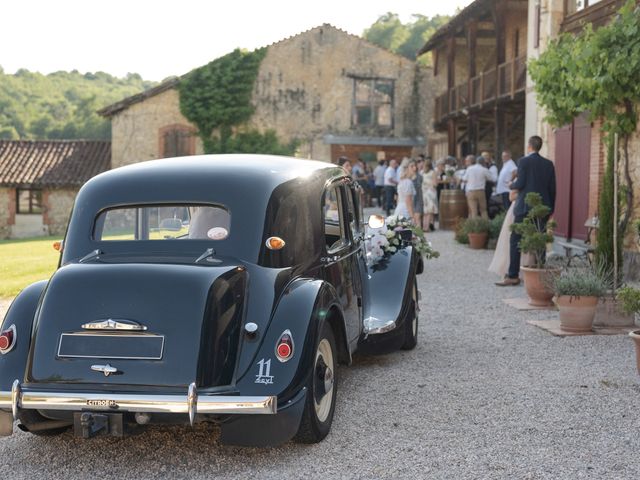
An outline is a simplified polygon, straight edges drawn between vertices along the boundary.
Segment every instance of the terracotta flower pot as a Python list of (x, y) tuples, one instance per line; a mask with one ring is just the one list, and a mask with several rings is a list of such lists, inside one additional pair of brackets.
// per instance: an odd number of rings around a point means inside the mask
[(633, 327), (635, 322), (633, 314), (627, 314), (623, 312), (619, 302), (613, 295), (609, 294), (604, 296), (599, 303), (596, 312), (596, 316), (593, 325), (594, 328), (627, 327)]
[(598, 302), (598, 297), (592, 296), (575, 296), (563, 295), (556, 298), (555, 302), (559, 310), (560, 326), (562, 330), (570, 332), (590, 332), (595, 315)]
[(533, 306), (545, 307), (553, 305), (552, 299), (554, 294), (551, 288), (551, 282), (549, 276), (556, 275), (560, 275), (561, 268), (552, 268), (540, 269), (528, 267), (521, 267), (523, 274), (526, 292), (529, 297), (529, 304)]
[(468, 233), (469, 242), (469, 246), (473, 249), (484, 249), (486, 245), (488, 237), (488, 232), (483, 232), (481, 233)]
[(640, 374), (640, 330), (636, 330), (629, 333), (629, 335), (633, 340), (635, 345), (636, 357), (636, 365), (638, 373)]

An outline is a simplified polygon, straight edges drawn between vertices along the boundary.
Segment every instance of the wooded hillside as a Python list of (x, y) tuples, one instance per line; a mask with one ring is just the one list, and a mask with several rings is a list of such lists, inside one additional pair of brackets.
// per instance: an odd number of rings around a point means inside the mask
[(96, 111), (112, 103), (151, 87), (156, 83), (143, 80), (138, 74), (129, 74), (124, 78), (118, 78), (103, 72), (89, 73), (82, 74), (75, 70), (71, 72), (60, 71), (46, 75), (22, 69), (13, 74), (5, 74), (0, 66), (0, 139), (97, 139), (110, 140), (110, 122), (97, 115)]

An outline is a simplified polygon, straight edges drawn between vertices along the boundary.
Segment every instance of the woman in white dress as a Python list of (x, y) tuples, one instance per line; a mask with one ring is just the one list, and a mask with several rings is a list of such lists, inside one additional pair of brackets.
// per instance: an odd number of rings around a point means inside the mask
[(514, 221), (514, 213), (513, 213), (515, 202), (514, 200), (507, 211), (498, 239), (492, 261), (488, 269), (489, 271), (498, 274), (502, 279), (506, 274), (509, 266), (510, 258), (510, 238), (511, 232), (510, 227)]
[(394, 215), (399, 217), (402, 216), (413, 222), (414, 212), (414, 197), (416, 193), (414, 185), (412, 181), (416, 174), (417, 169), (415, 161), (410, 160), (402, 172), (400, 180), (397, 187), (398, 200), (396, 209)]

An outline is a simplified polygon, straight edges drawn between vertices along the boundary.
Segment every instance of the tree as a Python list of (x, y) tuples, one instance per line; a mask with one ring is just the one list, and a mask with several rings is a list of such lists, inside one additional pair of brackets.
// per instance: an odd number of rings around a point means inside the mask
[(380, 16), (376, 22), (370, 27), (364, 31), (363, 37), (369, 41), (381, 47), (392, 51), (412, 60), (415, 60), (417, 52), (438, 29), (450, 21), (450, 16), (437, 15), (433, 17), (427, 17), (423, 15), (416, 14), (412, 15), (412, 20), (405, 24), (402, 23), (397, 14), (389, 12), (384, 15)]
[[(600, 215), (609, 215), (615, 202), (622, 207), (623, 216), (611, 220), (609, 229), (601, 226), (597, 243), (604, 244), (597, 251), (599, 259), (614, 271), (613, 256), (604, 249), (613, 249), (613, 225), (617, 226), (620, 236), (624, 235), (631, 216), (633, 204), (633, 186), (630, 174), (628, 146), (630, 135), (635, 131), (637, 122), (637, 105), (640, 100), (640, 11), (633, 0), (627, 0), (617, 16), (610, 24), (593, 31), (589, 24), (579, 35), (564, 35), (551, 43), (546, 51), (529, 65), (529, 71), (534, 81), (538, 102), (546, 109), (548, 122), (554, 127), (569, 123), (580, 113), (588, 112), (592, 120), (601, 119), (607, 136), (608, 152), (608, 167), (602, 194)], [(612, 197), (614, 177), (619, 173), (613, 171), (612, 160), (614, 154), (613, 141), (615, 134), (621, 138), (624, 184), (624, 201)]]

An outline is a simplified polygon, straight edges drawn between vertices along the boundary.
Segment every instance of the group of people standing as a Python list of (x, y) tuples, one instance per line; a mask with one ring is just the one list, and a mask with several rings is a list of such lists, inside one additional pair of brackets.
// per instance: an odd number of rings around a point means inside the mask
[(518, 285), (521, 256), (519, 244), (521, 237), (510, 229), (511, 224), (522, 222), (529, 211), (524, 199), (529, 192), (536, 192), (541, 195), (543, 203), (553, 211), (555, 205), (556, 189), (555, 171), (553, 163), (539, 154), (543, 140), (538, 136), (533, 136), (528, 139), (527, 154), (515, 163), (508, 148), (501, 152), (502, 166), (499, 172), (489, 152), (482, 152), (479, 156), (467, 155), (462, 168), (457, 168), (455, 156), (433, 162), (430, 157), (419, 155), (417, 159), (404, 158), (400, 163), (393, 157), (389, 161), (381, 160), (372, 172), (362, 161), (356, 161), (353, 167), (347, 157), (341, 157), (338, 162), (354, 179), (360, 183), (371, 198), (377, 198), (377, 206), (382, 206), (388, 215), (392, 214), (410, 219), (425, 231), (435, 231), (435, 219), (439, 212), (439, 196), (443, 189), (462, 189), (466, 196), (470, 218), (482, 217), (488, 218), (488, 203), (494, 192), (500, 197), (500, 201), (507, 212), (498, 241), (494, 258), (489, 270), (504, 276), (503, 280), (496, 284), (501, 286)]
[(395, 158), (391, 158), (388, 163), (384, 160), (380, 160), (378, 165), (374, 170), (374, 175), (378, 205), (383, 205), (387, 215), (392, 213), (412, 220), (414, 224), (425, 230), (435, 230), (435, 217), (438, 213), (437, 190), (439, 179), (430, 158), (421, 155), (416, 159), (405, 158), (399, 165)]

